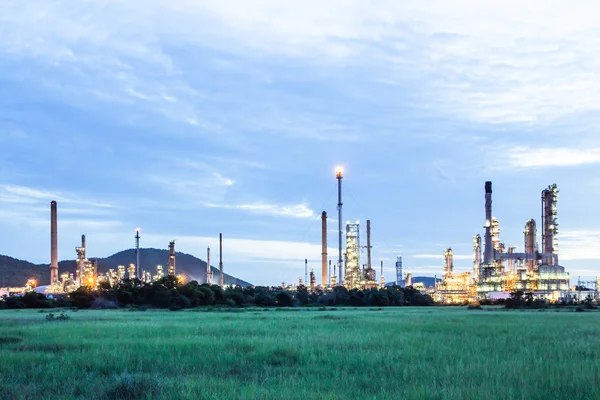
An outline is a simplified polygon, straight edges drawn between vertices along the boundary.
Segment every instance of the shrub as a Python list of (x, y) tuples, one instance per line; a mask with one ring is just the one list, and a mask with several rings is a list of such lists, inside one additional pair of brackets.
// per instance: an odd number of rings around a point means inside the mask
[(99, 297), (95, 299), (91, 305), (92, 310), (93, 309), (115, 309), (119, 308), (118, 304), (116, 302), (108, 300), (102, 297)]

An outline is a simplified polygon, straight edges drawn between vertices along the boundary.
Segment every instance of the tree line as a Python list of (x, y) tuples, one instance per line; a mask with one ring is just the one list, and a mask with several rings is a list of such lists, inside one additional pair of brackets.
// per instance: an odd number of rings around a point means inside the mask
[(183, 284), (179, 283), (175, 277), (167, 276), (155, 282), (145, 283), (138, 280), (126, 280), (112, 287), (106, 283), (102, 283), (98, 289), (93, 290), (84, 286), (67, 295), (46, 296), (35, 292), (29, 292), (21, 296), (6, 297), (0, 304), (0, 308), (40, 308), (73, 307), (82, 309), (95, 308), (146, 307), (176, 310), (206, 306), (250, 307), (300, 307), (323, 306), (428, 306), (433, 304), (432, 298), (411, 287), (392, 286), (383, 289), (349, 290), (343, 287), (334, 287), (332, 291), (310, 290), (302, 285), (293, 291), (275, 287), (228, 287), (224, 289), (217, 285), (200, 284), (195, 281)]

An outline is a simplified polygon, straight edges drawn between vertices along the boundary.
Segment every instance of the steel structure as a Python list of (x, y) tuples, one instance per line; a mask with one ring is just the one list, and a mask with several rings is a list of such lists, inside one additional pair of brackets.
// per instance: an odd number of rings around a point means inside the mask
[(346, 260), (344, 278), (344, 286), (348, 289), (360, 288), (361, 273), (360, 264), (360, 240), (359, 223), (347, 223), (346, 228)]
[[(559, 191), (556, 184), (552, 184), (546, 189), (542, 191), (542, 252), (549, 254), (558, 254), (558, 248), (557, 237), (558, 231), (557, 204), (558, 200), (558, 193)], [(551, 260), (553, 265), (555, 260)]]
[(403, 285), (403, 261), (402, 256), (397, 256), (397, 260), (395, 265), (396, 267), (396, 285), (402, 287)]
[(176, 264), (175, 245), (175, 241), (171, 241), (169, 244), (169, 250), (168, 271), (168, 275), (171, 276), (176, 276)]
[(443, 278), (450, 277), (453, 273), (454, 266), (453, 255), (453, 251), (451, 248), (447, 248), (444, 252), (444, 256), (445, 264)]

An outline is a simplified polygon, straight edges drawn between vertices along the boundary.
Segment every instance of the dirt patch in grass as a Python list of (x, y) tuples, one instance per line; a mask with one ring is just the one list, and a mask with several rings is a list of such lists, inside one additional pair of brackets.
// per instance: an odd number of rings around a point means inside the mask
[(0, 337), (0, 345), (13, 344), (22, 342), (25, 339), (18, 337), (7, 336), (5, 337)]

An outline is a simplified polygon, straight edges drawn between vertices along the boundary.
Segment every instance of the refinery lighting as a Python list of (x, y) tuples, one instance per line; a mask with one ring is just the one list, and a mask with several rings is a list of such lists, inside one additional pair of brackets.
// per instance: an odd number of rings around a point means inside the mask
[(341, 166), (336, 166), (335, 170), (336, 176), (337, 178), (338, 176), (338, 178), (343, 176), (343, 167)]

